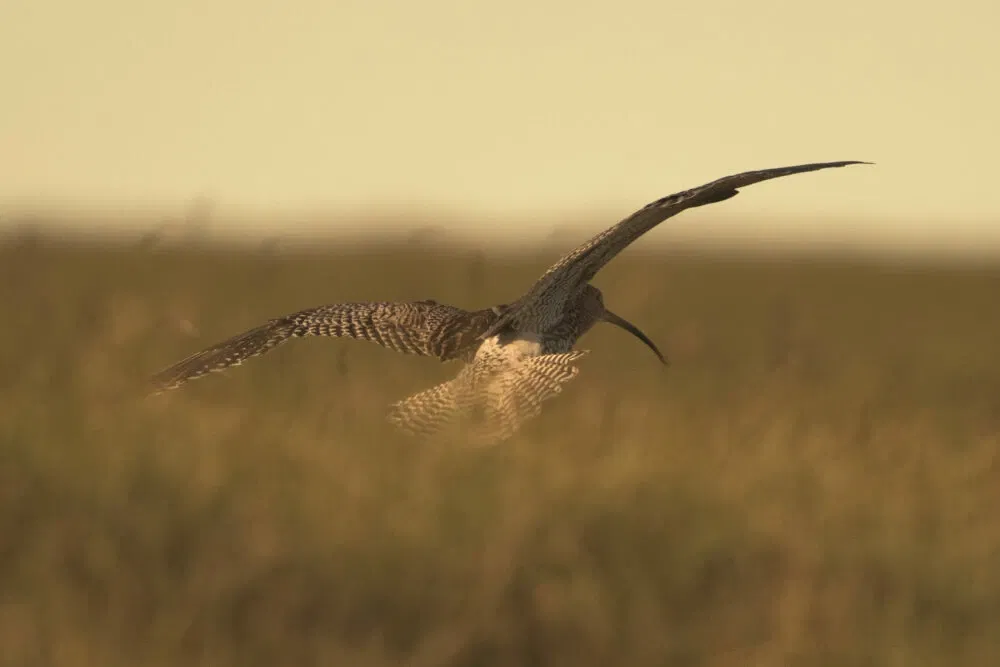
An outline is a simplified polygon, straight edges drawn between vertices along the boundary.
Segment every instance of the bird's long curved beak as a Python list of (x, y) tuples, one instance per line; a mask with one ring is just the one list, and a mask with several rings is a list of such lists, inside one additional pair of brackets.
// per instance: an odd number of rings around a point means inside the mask
[(653, 342), (638, 328), (623, 318), (605, 309), (601, 318), (604, 321), (619, 327), (627, 331), (639, 339), (652, 350), (664, 365), (669, 365), (668, 361)]

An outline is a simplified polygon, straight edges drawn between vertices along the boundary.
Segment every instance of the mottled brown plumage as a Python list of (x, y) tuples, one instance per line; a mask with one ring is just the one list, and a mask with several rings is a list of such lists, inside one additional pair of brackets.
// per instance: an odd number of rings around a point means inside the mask
[(476, 311), (469, 311), (428, 300), (412, 302), (368, 302), (333, 304), (305, 310), (271, 320), (264, 324), (195, 354), (160, 372), (152, 380), (159, 391), (173, 389), (190, 380), (240, 364), (246, 360), (263, 354), (291, 339), (312, 336), (346, 337), (373, 342), (400, 353), (434, 357), (443, 361), (458, 360), (471, 361), (480, 344), (479, 335), (497, 318), (502, 306)]
[(174, 388), (188, 380), (242, 363), (296, 337), (313, 336), (349, 337), (374, 342), (399, 352), (437, 357), (443, 361), (458, 359), (468, 363), (453, 379), (394, 403), (388, 418), (402, 430), (428, 436), (458, 426), (473, 443), (493, 443), (511, 436), (525, 420), (538, 415), (544, 402), (561, 393), (563, 385), (578, 374), (576, 363), (587, 351), (572, 350), (578, 339), (599, 321), (609, 322), (637, 336), (666, 364), (662, 353), (637, 327), (606, 309), (601, 292), (588, 281), (622, 250), (659, 223), (687, 209), (730, 199), (744, 186), (792, 174), (863, 163), (856, 161), (842, 161), (751, 171), (733, 175), (654, 201), (559, 259), (517, 302), (477, 311), (467, 311), (428, 300), (403, 303), (349, 303), (324, 306), (281, 317), (192, 356), (159, 373), (153, 380), (160, 390)]

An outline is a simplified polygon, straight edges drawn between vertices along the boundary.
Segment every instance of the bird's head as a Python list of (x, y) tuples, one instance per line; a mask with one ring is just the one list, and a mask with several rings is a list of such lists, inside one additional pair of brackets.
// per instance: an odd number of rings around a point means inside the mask
[(587, 283), (582, 294), (582, 310), (590, 317), (586, 318), (591, 322), (602, 321), (612, 324), (627, 331), (639, 339), (652, 350), (663, 364), (668, 364), (667, 360), (657, 347), (640, 329), (623, 318), (613, 313), (605, 307), (602, 293), (599, 289)]

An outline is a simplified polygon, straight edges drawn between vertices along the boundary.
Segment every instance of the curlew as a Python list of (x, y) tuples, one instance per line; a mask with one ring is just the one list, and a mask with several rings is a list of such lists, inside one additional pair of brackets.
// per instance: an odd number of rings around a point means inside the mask
[(742, 187), (783, 176), (868, 162), (840, 161), (791, 166), (738, 173), (655, 200), (560, 258), (516, 301), (473, 312), (433, 301), (344, 303), (322, 306), (279, 317), (189, 357), (153, 376), (158, 391), (175, 388), (187, 381), (232, 366), (262, 354), (292, 338), (311, 336), (348, 337), (373, 342), (398, 352), (466, 362), (454, 378), (392, 404), (387, 418), (405, 433), (424, 435), (439, 433), (447, 427), (460, 427), (470, 441), (482, 444), (499, 442), (511, 436), (526, 420), (539, 414), (543, 403), (561, 393), (564, 384), (579, 374), (576, 362), (588, 352), (573, 349), (578, 339), (600, 321), (618, 326), (641, 340), (664, 364), (668, 363), (658, 348), (641, 330), (605, 307), (601, 291), (589, 283), (599, 270), (619, 253), (653, 227), (686, 209), (732, 199)]

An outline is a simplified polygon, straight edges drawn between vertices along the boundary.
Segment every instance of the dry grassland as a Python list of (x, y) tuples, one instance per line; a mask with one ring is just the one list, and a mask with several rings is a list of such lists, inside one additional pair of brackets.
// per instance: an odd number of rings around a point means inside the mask
[(83, 247), (21, 238), (0, 250), (0, 624), (0, 665), (80, 667), (311, 665), (379, 666), (800, 665), (987, 666), (1000, 662), (1000, 272), (810, 261), (784, 262), (628, 253), (597, 276), (609, 306), (644, 329), (673, 360), (665, 371), (637, 340), (601, 324), (583, 339), (583, 372), (523, 433), (502, 447), (472, 450), (457, 442), (418, 443), (396, 436), (382, 418), (388, 403), (455, 373), (455, 367), (353, 341), (298, 340), (258, 360), (150, 400), (142, 396), (148, 374), (190, 353), (270, 317), (326, 302), (431, 298), (471, 307), (514, 299), (555, 256), (549, 252), (520, 257), (483, 256), (471, 251), (392, 247), (290, 254), (199, 249)]

